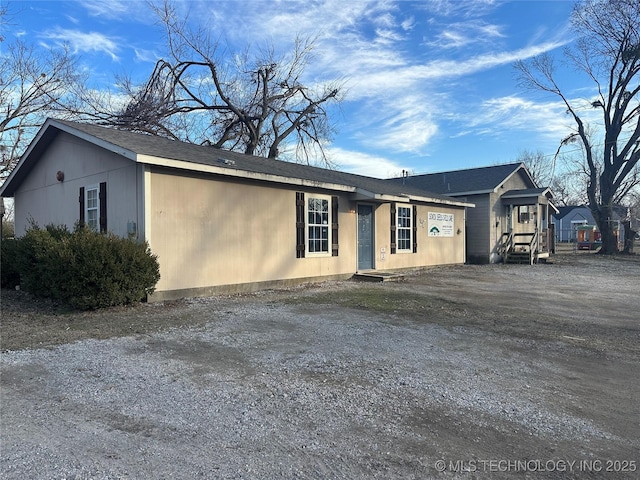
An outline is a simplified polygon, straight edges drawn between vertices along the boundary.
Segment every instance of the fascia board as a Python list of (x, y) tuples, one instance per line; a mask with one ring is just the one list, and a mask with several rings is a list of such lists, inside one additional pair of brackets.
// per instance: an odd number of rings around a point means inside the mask
[(43, 126), (41, 127), (32, 140), (16, 165), (5, 180), (2, 186), (0, 186), (0, 196), (4, 196), (6, 189), (12, 184), (13, 180), (18, 173), (21, 169), (31, 153), (36, 148), (37, 144), (41, 141), (51, 122), (51, 120), (47, 120)]
[(45, 122), (29, 145), (16, 166), (0, 188), (0, 196), (4, 195), (6, 189), (11, 185), (13, 180), (40, 142), (43, 141), (43, 137), (48, 134), (49, 128), (54, 128), (60, 131), (67, 133), (99, 147), (117, 154), (134, 161), (136, 160), (136, 153), (88, 134), (71, 126), (59, 122), (54, 119), (49, 118)]
[(368, 191), (364, 189), (356, 188), (356, 195), (362, 198), (380, 201), (381, 202), (399, 202), (407, 203), (413, 201), (425, 203), (429, 203), (442, 204), (460, 207), (469, 207), (474, 208), (475, 204), (467, 202), (463, 202), (452, 199), (451, 200), (439, 198), (435, 198), (416, 195), (404, 194), (395, 195), (385, 194), (379, 194)]
[(336, 191), (355, 192), (355, 187), (351, 186), (305, 179), (253, 172), (226, 166), (227, 167), (188, 162), (147, 155), (138, 155), (136, 161), (144, 164), (212, 174), (238, 178), (278, 183), (317, 188)]
[(474, 191), (452, 192), (442, 193), (442, 195), (445, 195), (455, 197), (461, 196), (476, 195), (495, 193), (497, 192), (498, 187), (495, 189), (490, 189)]
[(493, 191), (493, 192), (497, 192), (499, 188), (503, 185), (512, 177), (519, 171), (522, 170), (526, 173), (527, 177), (531, 183), (532, 187), (530, 188), (538, 188), (536, 184), (526, 168), (525, 167), (524, 163), (522, 163), (517, 167), (499, 183)]

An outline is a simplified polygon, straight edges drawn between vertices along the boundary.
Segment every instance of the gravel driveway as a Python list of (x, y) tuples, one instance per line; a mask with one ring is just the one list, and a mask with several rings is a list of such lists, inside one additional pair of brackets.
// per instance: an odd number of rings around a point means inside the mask
[[(395, 283), (374, 284), (339, 282), (253, 295), (186, 300), (170, 307), (170, 315), (203, 319), (197, 325), (103, 340), (87, 339), (51, 347), (4, 351), (1, 358), (2, 444), (0, 474), (4, 479), (191, 479), (195, 478), (254, 479), (296, 478), (311, 479), (409, 478), (460, 479), (493, 478), (638, 478), (640, 466), (640, 262), (598, 258), (590, 255), (557, 258), (553, 265), (440, 267)], [(169, 306), (144, 305), (145, 314), (161, 315)]]

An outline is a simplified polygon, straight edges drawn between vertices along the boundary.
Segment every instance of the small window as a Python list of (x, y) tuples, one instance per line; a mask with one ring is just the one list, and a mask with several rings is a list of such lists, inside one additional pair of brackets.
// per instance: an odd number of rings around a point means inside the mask
[(309, 197), (307, 203), (307, 242), (309, 254), (329, 254), (330, 250), (331, 214), (329, 197)]
[(99, 231), (99, 214), (100, 210), (99, 195), (99, 190), (98, 186), (91, 186), (86, 189), (86, 199), (85, 203), (86, 207), (85, 217), (86, 225), (90, 228), (95, 231)]
[(518, 222), (521, 223), (529, 223), (531, 220), (532, 212), (531, 207), (527, 205), (523, 205), (518, 207)]
[(397, 228), (397, 250), (401, 252), (412, 252), (412, 236), (413, 230), (412, 226), (413, 224), (412, 211), (411, 207), (399, 206), (397, 208), (397, 220), (396, 224)]

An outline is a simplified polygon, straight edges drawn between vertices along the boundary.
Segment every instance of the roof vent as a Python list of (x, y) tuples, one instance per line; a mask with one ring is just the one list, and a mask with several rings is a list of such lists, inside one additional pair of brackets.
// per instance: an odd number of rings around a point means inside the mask
[(237, 163), (233, 160), (220, 158), (218, 160), (219, 162), (229, 166), (235, 166), (236, 164)]

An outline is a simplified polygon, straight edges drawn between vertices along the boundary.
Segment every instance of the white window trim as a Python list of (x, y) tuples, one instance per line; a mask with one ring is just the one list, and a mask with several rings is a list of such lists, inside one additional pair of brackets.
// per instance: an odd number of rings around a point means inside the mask
[[(413, 223), (415, 220), (413, 217), (413, 209), (411, 204), (396, 204), (396, 253), (413, 253)], [(400, 210), (403, 208), (408, 209), (409, 213), (410, 224), (409, 227), (400, 227)], [(408, 230), (409, 234), (409, 248), (406, 249), (400, 248), (400, 230)]]
[[(100, 184), (93, 184), (85, 187), (85, 204), (84, 202), (85, 210), (85, 224), (96, 231), (100, 231)], [(89, 208), (89, 191), (96, 191), (96, 208)], [(91, 226), (89, 219), (89, 210), (96, 210), (96, 222), (95, 226)]]
[[(331, 257), (332, 255), (332, 200), (331, 196), (326, 195), (308, 194), (305, 199), (305, 244), (306, 256), (311, 257)], [(328, 207), (328, 224), (319, 226), (326, 227), (328, 231), (327, 247), (327, 251), (312, 252), (309, 246), (309, 227), (317, 224), (309, 224), (309, 202), (313, 199), (326, 200)]]

